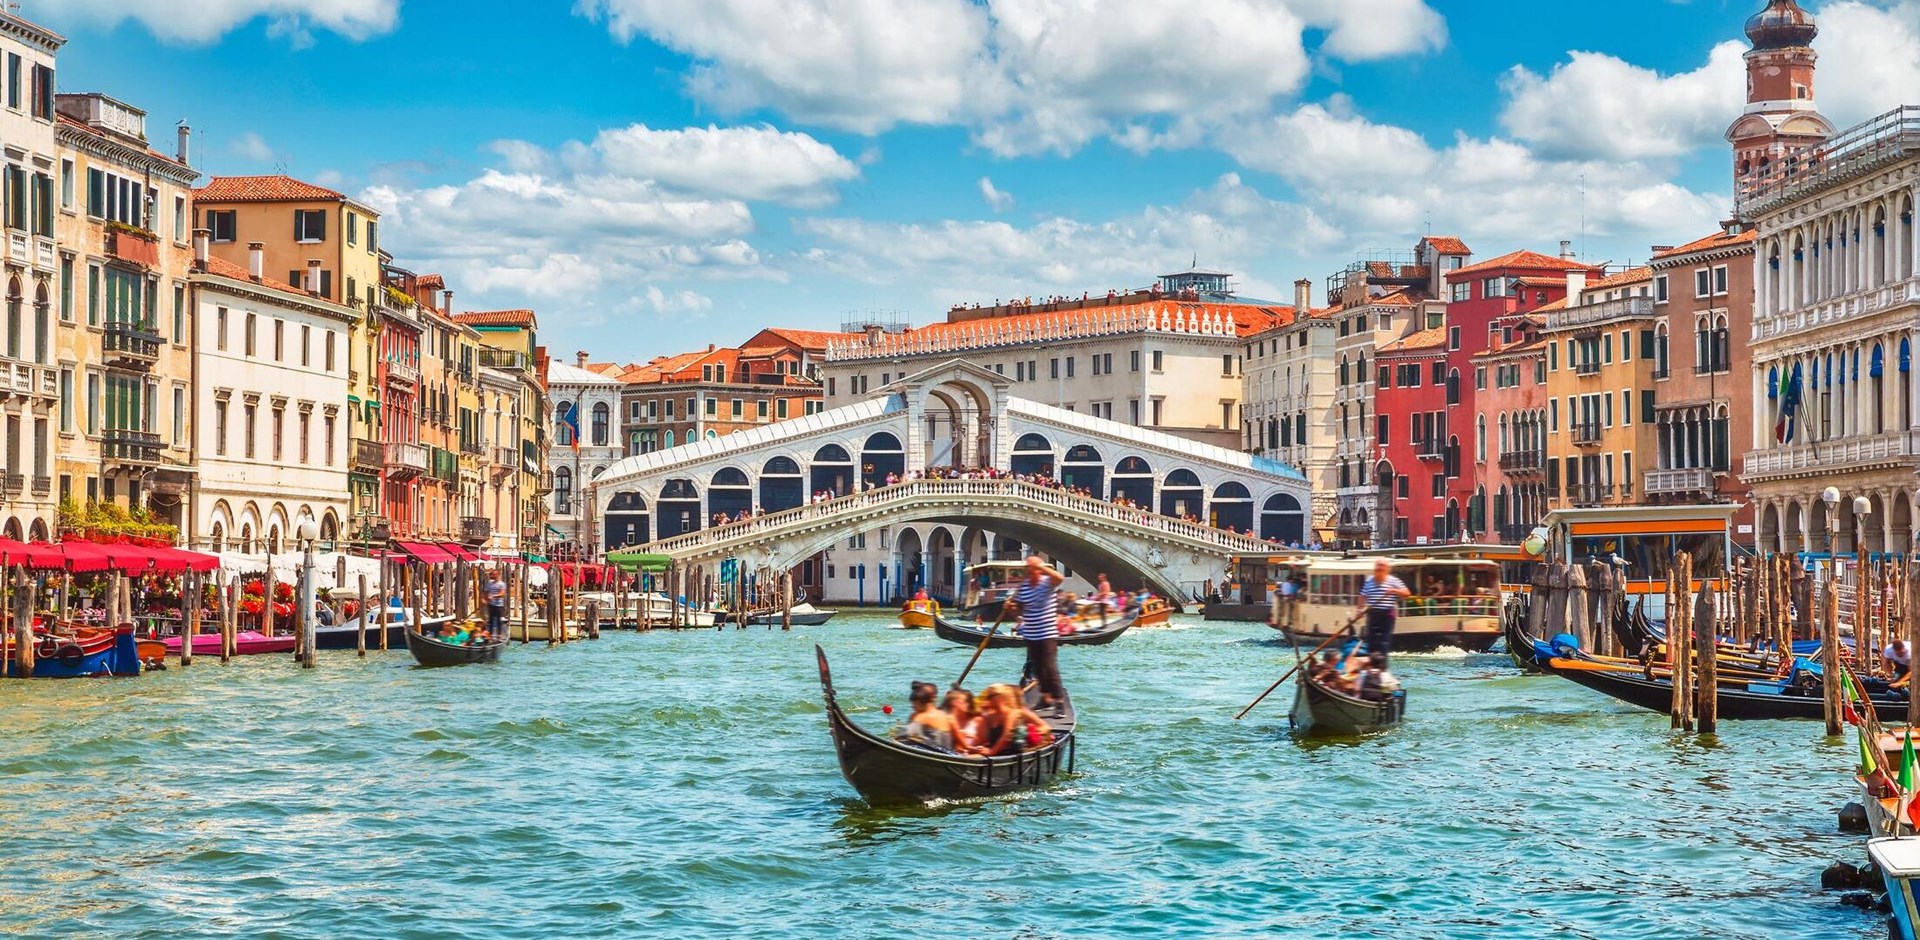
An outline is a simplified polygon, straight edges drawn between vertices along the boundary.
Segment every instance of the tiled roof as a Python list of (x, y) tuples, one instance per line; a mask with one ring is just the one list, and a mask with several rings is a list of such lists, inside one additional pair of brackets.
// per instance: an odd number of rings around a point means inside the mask
[(1636, 267), (1607, 276), (1586, 285), (1584, 292), (1609, 289), (1650, 280), (1652, 275), (1651, 267)]
[(1471, 255), (1471, 250), (1461, 239), (1451, 236), (1427, 236), (1423, 241), (1432, 247), (1438, 254), (1463, 255)]
[(213, 176), (206, 185), (196, 190), (196, 200), (202, 202), (286, 202), (339, 201), (345, 198), (341, 193), (282, 175), (261, 176)]
[(590, 369), (583, 369), (568, 363), (553, 361), (547, 367), (547, 377), (549, 384), (607, 386), (620, 384), (616, 380)]
[(1658, 260), (1700, 251), (1727, 248), (1753, 242), (1758, 234), (1754, 228), (1747, 228), (1737, 234), (1729, 235), (1723, 230), (1681, 246), (1657, 252), (1652, 256), (1654, 260)]
[(445, 290), (445, 283), (442, 275), (429, 273), (419, 276), (416, 280), (416, 287), (422, 290)]
[(534, 311), (524, 309), (495, 311), (477, 311), (455, 314), (451, 318), (456, 322), (471, 326), (517, 326), (525, 328), (536, 328)]
[(1418, 331), (1381, 347), (1379, 353), (1420, 350), (1444, 345), (1446, 338), (1446, 329), (1437, 327)]
[(252, 283), (271, 289), (295, 295), (310, 301), (318, 299), (306, 292), (281, 281), (265, 277), (256, 282), (250, 276), (248, 269), (240, 265), (210, 255), (206, 264), (206, 272), (213, 275), (234, 280)]
[(764, 332), (780, 337), (803, 349), (814, 351), (823, 351), (828, 343), (843, 341), (859, 337), (860, 333), (853, 333), (782, 328), (770, 328)]
[(1466, 266), (1447, 273), (1449, 279), (1464, 275), (1503, 269), (1569, 271), (1595, 271), (1595, 266), (1572, 260), (1546, 255), (1523, 249), (1475, 264)]
[[(80, 120), (63, 113), (56, 112), (56, 118), (58, 123), (103, 139), (113, 139), (124, 146), (125, 140), (116, 137), (112, 137)], [(144, 152), (148, 157), (172, 164), (197, 175), (188, 165), (181, 163), (172, 156), (158, 152), (150, 147), (145, 147)]]
[(1559, 277), (1531, 276), (1524, 276), (1512, 279), (1514, 283), (1519, 286), (1543, 288), (1558, 287), (1566, 287), (1566, 279)]

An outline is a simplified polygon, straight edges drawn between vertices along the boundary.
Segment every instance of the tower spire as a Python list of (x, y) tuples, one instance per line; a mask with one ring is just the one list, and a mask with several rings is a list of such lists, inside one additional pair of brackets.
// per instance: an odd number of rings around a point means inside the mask
[(1747, 68), (1747, 103), (1740, 117), (1730, 127), (1725, 136), (1733, 148), (1736, 192), (1744, 191), (1782, 171), (1794, 152), (1822, 142), (1836, 133), (1833, 124), (1819, 113), (1813, 99), (1817, 55), (1812, 45), (1819, 32), (1815, 18), (1794, 0), (1769, 0), (1763, 9), (1746, 19), (1745, 32), (1751, 47), (1744, 55)]

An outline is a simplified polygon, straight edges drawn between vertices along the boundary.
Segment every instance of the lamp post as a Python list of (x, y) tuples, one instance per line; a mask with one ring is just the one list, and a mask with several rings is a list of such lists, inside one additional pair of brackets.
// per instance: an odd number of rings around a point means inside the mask
[(1827, 508), (1828, 548), (1829, 572), (1825, 594), (1821, 636), (1823, 701), (1827, 736), (1839, 735), (1841, 718), (1840, 685), (1836, 678), (1839, 672), (1837, 609), (1837, 592), (1839, 587), (1838, 548), (1837, 540), (1839, 528), (1837, 513), (1840, 493), (1836, 486), (1827, 486), (1820, 495)]
[(302, 546), (303, 553), (298, 594), (298, 612), (299, 644), (303, 668), (313, 668), (316, 662), (315, 609), (317, 598), (317, 586), (315, 580), (315, 543), (319, 535), (319, 528), (311, 517), (300, 520), (296, 528), (295, 536)]
[(1864, 546), (1865, 521), (1872, 511), (1871, 501), (1866, 496), (1855, 496), (1851, 502), (1854, 516), (1854, 552), (1856, 559), (1857, 571), (1863, 571), (1867, 556)]

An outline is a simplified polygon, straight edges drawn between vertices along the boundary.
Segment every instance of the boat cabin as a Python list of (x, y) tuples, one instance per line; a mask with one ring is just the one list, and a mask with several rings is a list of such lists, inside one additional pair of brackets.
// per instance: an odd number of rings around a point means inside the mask
[[(1502, 601), (1499, 564), (1491, 559), (1459, 558), (1389, 558), (1392, 574), (1404, 582), (1413, 595), (1403, 600), (1395, 631), (1395, 649), (1430, 649), (1440, 646), (1456, 646), (1471, 650), (1484, 650), (1499, 635)], [(1342, 631), (1355, 617), (1362, 583), (1371, 573), (1376, 557), (1309, 558), (1305, 561), (1306, 589), (1295, 626), (1288, 631), (1304, 638), (1323, 637)]]
[(973, 609), (1001, 605), (1015, 592), (1026, 577), (1026, 562), (1022, 560), (1004, 560), (979, 563), (966, 568), (966, 609)]

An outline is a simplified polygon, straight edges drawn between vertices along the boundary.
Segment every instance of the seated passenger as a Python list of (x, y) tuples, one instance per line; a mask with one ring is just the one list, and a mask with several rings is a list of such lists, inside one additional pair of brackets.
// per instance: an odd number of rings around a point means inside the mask
[(1381, 651), (1370, 654), (1358, 670), (1351, 675), (1352, 693), (1355, 697), (1370, 701), (1382, 701), (1401, 688), (1399, 682), (1387, 669), (1387, 655)]
[(1337, 689), (1345, 689), (1346, 681), (1341, 671), (1338, 652), (1334, 650), (1325, 650), (1317, 661), (1310, 661), (1308, 668), (1309, 677), (1319, 684)]
[(932, 683), (914, 682), (910, 696), (910, 701), (913, 711), (901, 735), (904, 740), (946, 751), (955, 751), (954, 719), (937, 707), (938, 689)]
[(966, 690), (956, 689), (948, 692), (945, 698), (945, 710), (952, 719), (953, 749), (960, 754), (975, 754), (984, 751), (979, 742), (982, 731), (982, 720), (975, 707), (974, 695)]
[(996, 684), (985, 690), (986, 706), (982, 713), (984, 731), (981, 739), (985, 746), (984, 753), (990, 756), (1017, 753), (1031, 747), (1044, 746), (1052, 741), (1051, 727), (1021, 701), (1018, 691), (1013, 685)]

